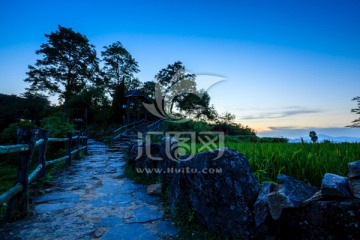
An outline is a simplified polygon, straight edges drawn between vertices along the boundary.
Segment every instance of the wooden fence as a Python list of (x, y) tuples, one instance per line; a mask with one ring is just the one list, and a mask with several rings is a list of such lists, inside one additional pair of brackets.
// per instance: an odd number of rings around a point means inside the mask
[[(25, 215), (29, 213), (29, 184), (36, 179), (39, 180), (47, 175), (46, 167), (60, 162), (64, 162), (68, 165), (71, 165), (72, 158), (79, 159), (80, 157), (80, 150), (87, 154), (87, 143), (88, 137), (86, 133), (81, 133), (77, 131), (73, 133), (68, 133), (66, 138), (50, 138), (48, 130), (38, 129), (33, 130), (25, 129), (19, 129), (17, 134), (18, 140), (18, 144), (5, 146), (0, 146), (0, 154), (18, 153), (18, 158), (17, 162), (18, 170), (15, 186), (11, 188), (0, 196), (0, 206), (6, 204), (7, 204), (6, 218), (12, 219), (15, 214)], [(65, 156), (55, 159), (47, 161), (46, 158), (46, 153), (48, 142), (66, 142), (66, 148), (67, 152)], [(39, 148), (38, 164), (34, 171), (29, 173), (30, 164), (33, 158), (34, 153), (37, 147)], [(72, 149), (73, 141), (75, 142), (75, 149)]]
[(155, 130), (160, 128), (160, 124), (164, 121), (164, 119), (160, 119), (156, 121), (149, 124), (149, 123), (144, 120), (142, 120), (125, 125), (115, 130), (112, 130), (111, 143), (113, 146), (115, 141), (120, 139), (122, 136), (126, 136), (130, 131), (137, 128), (142, 125), (143, 125), (143, 131), (147, 132), (151, 131), (155, 131)]
[(111, 145), (114, 145), (114, 142), (119, 139), (123, 136), (125, 136), (130, 130), (134, 129), (140, 125), (146, 122), (144, 121), (146, 120), (142, 120), (135, 122), (122, 126), (115, 130), (112, 130), (111, 141)]

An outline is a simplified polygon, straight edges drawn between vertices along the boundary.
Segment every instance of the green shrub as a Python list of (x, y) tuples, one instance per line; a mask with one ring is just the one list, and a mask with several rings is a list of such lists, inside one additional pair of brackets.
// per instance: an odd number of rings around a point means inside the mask
[(17, 143), (17, 130), (20, 128), (28, 129), (32, 129), (36, 128), (36, 125), (30, 121), (24, 120), (26, 121), (22, 121), (15, 123), (10, 124), (7, 128), (4, 129), (0, 136), (0, 144), (4, 145), (15, 144)]
[(54, 138), (59, 137), (59, 138), (66, 137), (68, 132), (73, 132), (74, 130), (74, 125), (70, 122), (69, 122), (68, 118), (65, 114), (61, 113), (57, 113), (55, 114), (50, 116), (42, 120), (42, 128), (50, 130), (49, 131), (49, 136)]
[(211, 129), (213, 131), (219, 131), (223, 132), (228, 135), (241, 135), (256, 136), (256, 134), (254, 130), (247, 126), (243, 126), (243, 125), (230, 122), (219, 121), (214, 124), (210, 125), (212, 126)]

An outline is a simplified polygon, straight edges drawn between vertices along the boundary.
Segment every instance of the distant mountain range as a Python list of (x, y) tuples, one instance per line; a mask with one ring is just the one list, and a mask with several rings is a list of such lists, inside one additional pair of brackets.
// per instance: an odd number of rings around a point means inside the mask
[[(359, 142), (360, 144), (360, 138), (354, 137), (348, 137), (344, 136), (338, 137), (334, 137), (322, 134), (319, 134), (318, 137), (318, 142), (322, 142), (326, 140), (328, 140), (331, 142), (336, 143), (340, 143), (345, 142), (352, 143)], [(297, 138), (293, 139), (289, 139), (288, 143), (297, 143), (301, 142), (301, 138)], [(311, 142), (311, 140), (309, 136), (306, 136), (302, 139), (306, 142)]]

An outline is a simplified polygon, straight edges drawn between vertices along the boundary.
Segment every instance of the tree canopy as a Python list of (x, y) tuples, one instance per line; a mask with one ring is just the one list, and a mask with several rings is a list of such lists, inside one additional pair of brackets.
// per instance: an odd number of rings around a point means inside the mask
[(196, 81), (196, 75), (187, 72), (184, 65), (179, 60), (173, 64), (168, 65), (167, 67), (159, 71), (159, 72), (155, 77), (159, 86), (163, 100), (165, 113), (166, 112), (174, 116), (177, 115), (187, 116), (193, 118), (200, 118), (205, 116), (210, 119), (214, 117), (214, 109), (210, 105), (210, 97), (206, 91), (200, 90), (197, 89)]
[(40, 121), (40, 120), (48, 115), (51, 110), (50, 102), (43, 96), (35, 94), (27, 93), (20, 97), (14, 95), (10, 95), (0, 94), (0, 132), (4, 129), (9, 125), (20, 120), (29, 120), (35, 123)]
[(92, 84), (100, 85), (99, 69), (98, 60), (94, 46), (90, 44), (86, 36), (74, 31), (70, 28), (66, 28), (59, 25), (57, 31), (45, 35), (47, 42), (41, 45), (40, 49), (35, 52), (43, 57), (37, 60), (35, 64), (28, 66), (29, 70), (25, 81), (32, 84), (27, 90), (31, 92), (42, 92), (52, 94), (59, 94), (59, 101), (66, 103), (71, 97), (71, 95), (81, 92), (87, 85)]
[(104, 66), (103, 70), (105, 74), (105, 80), (107, 85), (110, 90), (114, 92), (116, 88), (120, 86), (122, 80), (126, 81), (125, 82), (125, 87), (129, 90), (140, 86), (140, 82), (138, 79), (134, 78), (134, 74), (140, 72), (138, 65), (136, 61), (132, 56), (123, 46), (120, 42), (118, 41), (108, 46), (105, 46), (103, 51), (101, 53), (103, 59), (101, 60), (104, 62)]
[(105, 78), (105, 84), (106, 88), (112, 97), (112, 121), (118, 123), (122, 122), (125, 115), (125, 110), (122, 106), (126, 104), (125, 98), (125, 94), (127, 90), (137, 89), (141, 86), (141, 82), (133, 76), (140, 71), (138, 65), (136, 61), (132, 56), (123, 46), (120, 41), (118, 41), (108, 46), (105, 46), (103, 51), (101, 53), (104, 64), (103, 70)]
[(309, 137), (310, 137), (312, 142), (314, 143), (317, 142), (318, 138), (318, 137), (315, 131), (310, 131), (309, 133)]
[[(353, 97), (352, 101), (357, 101), (358, 106), (357, 107), (357, 108), (350, 109), (352, 110), (350, 111), (356, 114), (360, 114), (360, 97), (358, 96), (354, 98)], [(347, 126), (348, 127), (359, 128), (360, 126), (360, 116), (359, 118), (354, 120), (353, 122), (352, 120), (352, 124)]]

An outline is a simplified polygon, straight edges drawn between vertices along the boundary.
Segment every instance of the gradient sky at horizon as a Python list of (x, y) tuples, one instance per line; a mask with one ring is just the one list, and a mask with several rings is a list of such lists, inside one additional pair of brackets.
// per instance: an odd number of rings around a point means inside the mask
[(264, 135), (293, 137), (293, 133), (301, 129), (317, 129), (321, 133), (337, 136), (342, 135), (360, 137), (359, 129), (342, 129), (358, 116), (349, 111), (357, 105), (351, 98), (360, 95), (360, 1), (303, 0), (299, 1), (211, 1), (112, 1), (108, 0), (98, 1), (0, 1), (0, 93), (17, 94), (22, 93), (27, 85), (23, 81), (28, 64), (33, 64), (38, 57), (35, 52), (46, 39), (44, 35), (56, 30), (58, 24), (67, 27), (86, 35), (99, 52), (105, 46), (120, 40), (138, 62), (141, 72), (137, 75), (141, 81), (153, 80), (155, 74), (161, 69), (178, 60), (183, 62), (188, 71), (200, 75), (210, 75), (227, 79), (209, 89), (212, 102), (220, 113), (226, 111), (234, 113), (238, 122), (248, 125)]

